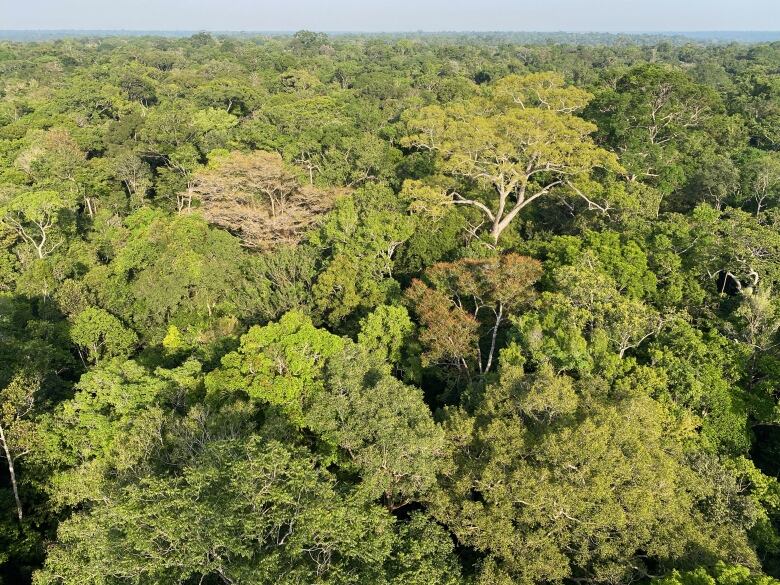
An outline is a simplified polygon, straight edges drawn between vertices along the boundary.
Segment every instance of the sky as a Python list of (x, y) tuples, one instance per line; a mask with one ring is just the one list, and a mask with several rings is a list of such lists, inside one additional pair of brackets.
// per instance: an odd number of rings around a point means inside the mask
[(324, 31), (476, 31), (480, 30), (644, 32), (730, 30), (780, 30), (780, 0), (287, 0), (279, 1), (257, 0), (0, 0), (0, 30), (27, 29), (271, 31), (291, 31), (305, 29)]

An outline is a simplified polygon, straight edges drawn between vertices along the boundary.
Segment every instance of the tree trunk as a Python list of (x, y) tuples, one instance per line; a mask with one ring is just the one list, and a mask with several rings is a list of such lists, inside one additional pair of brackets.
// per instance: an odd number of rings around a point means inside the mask
[(94, 213), (95, 211), (93, 206), (92, 199), (88, 196), (85, 195), (84, 198), (85, 205), (90, 218), (94, 217)]
[(494, 244), (497, 245), (501, 232), (500, 226), (498, 221), (497, 221), (493, 224), (490, 235), (493, 240)]
[(497, 333), (502, 320), (503, 314), (503, 304), (500, 303), (498, 313), (496, 317), (496, 321), (492, 331), (491, 344), (489, 353), (487, 363), (485, 367), (485, 374), (489, 371), (492, 364), (494, 354), (496, 345)]
[(23, 518), (23, 513), (21, 501), (19, 497), (15, 471), (12, 458), (5, 435), (4, 430), (2, 425), (0, 425), (0, 442), (2, 445), (8, 464), (8, 468), (14, 497), (19, 521), (21, 522)]

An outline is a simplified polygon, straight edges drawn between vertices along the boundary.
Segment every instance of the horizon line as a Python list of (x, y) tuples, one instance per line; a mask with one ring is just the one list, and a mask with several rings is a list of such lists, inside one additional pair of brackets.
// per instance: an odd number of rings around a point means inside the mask
[(197, 32), (220, 33), (294, 33), (304, 30), (323, 33), (367, 33), (371, 34), (414, 33), (550, 33), (585, 34), (591, 33), (608, 34), (654, 34), (689, 33), (780, 33), (780, 28), (776, 29), (671, 29), (663, 30), (641, 29), (617, 29), (613, 30), (601, 29), (584, 29), (580, 30), (572, 29), (402, 29), (390, 30), (344, 29), (327, 30), (302, 28), (292, 29), (230, 29), (184, 28), (38, 28), (0, 28), (0, 32)]

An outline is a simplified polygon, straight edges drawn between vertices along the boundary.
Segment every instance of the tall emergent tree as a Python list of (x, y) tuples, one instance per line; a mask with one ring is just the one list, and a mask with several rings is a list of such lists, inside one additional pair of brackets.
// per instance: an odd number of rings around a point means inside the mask
[(441, 106), (435, 105), (407, 112), (404, 117), (410, 134), (402, 141), (407, 146), (434, 151), (441, 157), (441, 170), (446, 174), (464, 181), (464, 188), (474, 183), (483, 191), (467, 197), (457, 190), (452, 192), (453, 203), (478, 207), (489, 226), (491, 239), (497, 244), (502, 233), (522, 210), (540, 197), (556, 195), (573, 195), (584, 199), (590, 208), (605, 210), (610, 206), (607, 202), (598, 203), (596, 195), (590, 193), (595, 187), (592, 178), (596, 170), (616, 171), (620, 168), (615, 155), (597, 146), (590, 137), (597, 127), (572, 113), (585, 106), (591, 96), (581, 89), (565, 87), (562, 76), (552, 72), (524, 76), (508, 76), (498, 82), (490, 95)]

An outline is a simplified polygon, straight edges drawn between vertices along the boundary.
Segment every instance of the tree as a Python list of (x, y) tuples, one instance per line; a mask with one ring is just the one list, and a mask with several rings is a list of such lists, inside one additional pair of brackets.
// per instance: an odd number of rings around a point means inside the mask
[(358, 344), (365, 348), (385, 362), (393, 365), (396, 370), (402, 374), (404, 379), (415, 382), (419, 377), (419, 350), (414, 341), (416, 330), (407, 310), (401, 306), (381, 305), (360, 321), (360, 330), (358, 334)]
[(412, 512), (410, 521), (399, 526), (399, 541), (392, 551), (388, 564), (390, 581), (393, 585), (427, 585), (434, 583), (441, 585), (462, 585), (464, 581), (459, 563), (454, 553), (454, 544), (450, 535), (442, 526), (419, 512)]
[[(153, 467), (163, 443), (163, 435), (168, 422), (171, 433), (165, 436), (175, 442), (177, 433), (175, 421), (169, 419), (170, 412), (190, 406), (202, 383), (201, 364), (192, 358), (174, 369), (150, 369), (133, 360), (114, 359), (101, 362), (84, 374), (75, 386), (73, 396), (42, 417), (39, 424), (40, 450), (39, 459), (54, 472), (51, 482), (50, 503), (55, 510), (65, 510), (88, 506), (101, 499), (107, 480), (120, 482), (135, 481), (143, 470)], [(236, 421), (222, 420), (226, 428)]]
[(71, 332), (71, 338), (80, 348), (82, 359), (88, 362), (95, 363), (104, 358), (117, 357), (126, 357), (130, 354), (137, 342), (137, 336), (133, 331), (128, 329), (114, 316), (102, 309), (94, 307), (89, 307), (75, 316)]
[(29, 178), (33, 182), (36, 189), (45, 190), (58, 190), (64, 192), (81, 193), (81, 186), (82, 174), (85, 170), (86, 164), (86, 158), (85, 154), (67, 130), (54, 128), (45, 132), (39, 131), (31, 133), (29, 137), (31, 143), (29, 147), (21, 152), (14, 162)]
[(753, 408), (758, 411), (752, 415), (758, 419), (775, 419), (776, 402), (774, 388), (776, 381), (775, 373), (778, 362), (777, 334), (780, 329), (780, 312), (777, 305), (777, 299), (772, 294), (771, 289), (764, 287), (754, 291), (749, 291), (740, 298), (741, 303), (732, 314), (733, 325), (729, 329), (728, 333), (740, 343), (738, 347), (749, 356), (740, 365), (740, 373), (743, 377), (746, 389), (750, 394)]
[[(477, 583), (544, 582), (573, 579), (594, 583), (626, 582), (646, 575), (656, 563), (665, 566), (715, 557), (757, 566), (745, 532), (751, 523), (749, 510), (739, 516), (740, 505), (750, 506), (735, 483), (730, 486), (714, 484), (712, 478), (688, 466), (684, 445), (685, 430), (679, 429), (660, 404), (644, 396), (599, 398), (598, 380), (577, 383), (548, 369), (532, 374), (525, 373), (504, 354), (501, 384), (490, 386), (473, 417), (458, 409), (449, 410), (445, 427), (453, 457), (452, 467), (440, 475), (441, 490), (433, 505), (434, 516), (449, 527), (461, 543), (484, 553)], [(723, 505), (729, 510), (727, 519), (707, 510)]]
[[(422, 366), (436, 365), (453, 368), (460, 374), (469, 377), (474, 364), (478, 360), (479, 338), (479, 323), (473, 315), (457, 306), (455, 302), (444, 293), (429, 287), (422, 281), (416, 280), (405, 292), (406, 297), (410, 300), (421, 324), (419, 339), (425, 350), (422, 355)], [(480, 359), (477, 369), (482, 366)]]
[(515, 75), (509, 75), (498, 80), (493, 87), (494, 98), (502, 102), (506, 102), (519, 106), (523, 109), (534, 107), (545, 109), (560, 113), (573, 113), (583, 109), (591, 100), (593, 96), (586, 91), (572, 86), (567, 87), (563, 75), (553, 72), (531, 73), (523, 76)]
[(694, 83), (685, 73), (659, 64), (641, 64), (631, 69), (617, 81), (615, 89), (604, 90), (590, 106), (589, 113), (599, 127), (598, 138), (618, 152), (631, 181), (643, 180), (658, 188), (662, 193), (669, 194), (683, 185), (691, 174), (697, 172), (699, 156), (685, 160), (701, 140), (712, 142), (715, 134), (713, 126), (722, 121), (724, 108), (720, 97), (711, 88)]
[(283, 162), (279, 154), (257, 151), (250, 154), (233, 152), (218, 159), (207, 169), (196, 174), (187, 195), (200, 203), (199, 209), (208, 222), (224, 228), (238, 235), (246, 247), (269, 249), (283, 243), (297, 243), (305, 231), (318, 223), (333, 204), (336, 193), (300, 185), (296, 176)]
[[(475, 358), (478, 373), (489, 372), (493, 364), (499, 329), (512, 313), (533, 298), (533, 285), (541, 275), (541, 265), (538, 261), (516, 254), (507, 254), (484, 259), (464, 259), (450, 263), (437, 263), (425, 271), (425, 279), (431, 286), (422, 281), (415, 280), (407, 293), (423, 326), (420, 337), (426, 348), (423, 358), (430, 362), (453, 358), (458, 367), (469, 371), (469, 357)], [(489, 338), (485, 357), (477, 336)]]
[(33, 247), (38, 258), (43, 259), (52, 253), (64, 243), (65, 239), (57, 234), (65, 222), (65, 217), (71, 206), (65, 197), (54, 191), (23, 191), (11, 196), (10, 200), (0, 208), (3, 223), (16, 232), (21, 239)]
[(447, 174), (470, 181), (494, 192), (486, 200), (467, 197), (453, 191), (453, 203), (472, 206), (480, 210), (490, 227), (490, 235), (495, 244), (521, 210), (540, 197), (561, 194), (573, 194), (586, 200), (590, 208), (605, 210), (608, 204), (598, 204), (585, 193), (592, 189), (591, 176), (595, 169), (619, 170), (617, 159), (610, 153), (596, 146), (590, 138), (596, 127), (570, 113), (582, 107), (587, 100), (587, 94), (577, 89), (564, 87), (562, 79), (555, 75), (529, 78), (513, 77), (498, 84), (494, 100), (474, 99), (443, 107), (436, 105), (405, 113), (404, 118), (410, 133), (403, 141), (405, 145), (434, 151), (442, 157), (442, 170)]
[(338, 201), (319, 229), (312, 233), (310, 243), (325, 254), (323, 266), (312, 289), (315, 306), (318, 312), (331, 326), (336, 327), (345, 322), (354, 328), (356, 319), (346, 320), (352, 315), (360, 318), (380, 304), (390, 304), (400, 296), (400, 285), (392, 278), (397, 250), (413, 235), (419, 220), (411, 214), (403, 203), (389, 188), (369, 184)]
[(248, 315), (253, 311), (252, 306), (262, 305), (264, 300), (250, 284), (242, 268), (245, 256), (238, 240), (225, 231), (210, 227), (201, 217), (193, 214), (167, 214), (158, 209), (142, 208), (126, 218), (121, 230), (107, 230), (114, 237), (105, 244), (112, 246), (111, 262), (93, 267), (83, 279), (101, 307), (115, 315), (120, 315), (146, 342), (150, 339), (161, 340), (171, 323), (203, 332), (211, 326), (217, 326), (220, 319)]
[(327, 44), (328, 40), (328, 36), (324, 33), (314, 32), (306, 30), (300, 30), (295, 33), (291, 42), (291, 46), (297, 51), (304, 52), (309, 52), (318, 50), (323, 45)]
[(152, 184), (152, 175), (150, 166), (134, 153), (129, 151), (125, 151), (118, 154), (113, 161), (112, 170), (117, 179), (122, 182), (134, 206), (140, 206), (144, 204), (147, 193)]
[[(373, 501), (389, 486), (395, 503), (432, 485), (442, 434), (421, 399), (421, 393), (391, 378), (382, 364), (379, 378), (371, 378), (377, 363), (349, 358), (368, 357), (353, 345), (342, 361), (328, 366), (326, 389), (308, 394), (305, 403), (310, 420), (305, 436), (284, 433), (266, 402), (259, 409), (222, 392), (202, 402), (200, 365), (191, 360), (175, 370), (149, 370), (135, 362), (110, 361), (83, 375), (74, 398), (66, 402), (47, 423), (51, 461), (59, 470), (53, 483), (54, 505), (77, 509), (60, 527), (58, 540), (36, 582), (67, 583), (111, 578), (117, 582), (149, 579), (176, 582), (234, 579), (243, 583), (305, 582), (342, 583), (383, 582), (402, 584), (404, 574), (422, 584), (438, 575), (452, 583), (459, 571), (452, 555), (452, 542), (440, 526), (418, 514), (408, 523), (397, 520)], [(334, 459), (333, 452), (312, 444), (315, 432), (347, 454)], [(335, 424), (332, 413), (343, 415), (344, 425)], [(421, 533), (430, 536), (424, 543), (415, 540)], [(361, 479), (348, 479), (357, 470)]]
[(19, 492), (19, 483), (15, 463), (31, 451), (33, 438), (32, 415), (35, 411), (37, 395), (40, 390), (41, 381), (39, 377), (22, 372), (16, 375), (0, 392), (0, 446), (3, 458), (5, 459), (19, 522), (22, 522), (24, 513)]
[(556, 287), (575, 308), (582, 309), (587, 317), (587, 329), (592, 332), (598, 331), (604, 334), (613, 350), (617, 352), (620, 358), (624, 357), (627, 351), (639, 347), (642, 343), (658, 333), (668, 317), (662, 315), (654, 308), (634, 297), (621, 294), (621, 288), (611, 276), (600, 270), (587, 253), (578, 264), (558, 268), (553, 271)]
[(756, 216), (759, 216), (764, 207), (770, 205), (775, 206), (780, 200), (780, 155), (776, 152), (755, 152), (749, 159), (744, 169), (745, 179), (745, 195), (755, 203)]
[(669, 575), (652, 581), (653, 585), (777, 585), (778, 580), (768, 576), (754, 573), (748, 567), (737, 565), (729, 565), (719, 560), (714, 568), (706, 567), (700, 567), (693, 570), (683, 572), (676, 570)]
[[(391, 147), (383, 140), (373, 134), (364, 134), (356, 137), (348, 136), (340, 139), (326, 150), (322, 157), (322, 162), (315, 166), (320, 167), (320, 176), (330, 184), (357, 187), (369, 182), (373, 182), (386, 184), (394, 180), (395, 168), (400, 161), (401, 156), (399, 151)], [(312, 181), (311, 171), (313, 161), (309, 159), (306, 163), (310, 170), (310, 181)]]
[(750, 400), (739, 384), (740, 377), (745, 375), (746, 357), (744, 348), (728, 340), (714, 331), (704, 332), (698, 330), (683, 320), (678, 318), (670, 321), (658, 337), (649, 344), (648, 351), (652, 366), (664, 376), (665, 383), (656, 396), (663, 400), (669, 400), (698, 418), (702, 442), (709, 448), (732, 454), (744, 453), (750, 446), (749, 427)]
[(309, 427), (320, 434), (325, 441), (334, 443), (347, 454), (344, 468), (348, 470), (354, 467), (360, 474), (362, 481), (360, 488), (373, 498), (380, 498), (389, 510), (396, 510), (414, 502), (424, 501), (435, 484), (437, 472), (443, 461), (443, 431), (435, 423), (419, 389), (402, 383), (390, 375), (386, 364), (357, 345), (349, 345), (329, 359), (322, 388), (314, 393), (308, 401), (306, 417)]
[(305, 313), (310, 313), (312, 303), (311, 288), (316, 276), (316, 264), (319, 259), (317, 251), (311, 246), (281, 246), (265, 253), (248, 256), (244, 261), (248, 278), (259, 288), (257, 296), (264, 302), (257, 303), (255, 310), (264, 322), (277, 320), (285, 313), (294, 310)]
[(743, 115), (749, 127), (751, 143), (761, 148), (775, 150), (780, 142), (780, 136), (777, 129), (780, 122), (780, 83), (775, 75), (770, 74), (765, 66), (754, 66), (749, 68), (737, 77), (739, 87), (734, 96), (735, 106)]
[(774, 289), (780, 282), (777, 260), (780, 256), (780, 239), (771, 222), (765, 225), (756, 221), (753, 215), (739, 209), (729, 208), (720, 212), (706, 205), (699, 205), (690, 216), (692, 243), (690, 254), (702, 280), (714, 281), (714, 289), (719, 295), (754, 292), (759, 286)]
[(206, 384), (213, 392), (226, 390), (243, 393), (255, 400), (278, 407), (284, 411), (295, 424), (303, 424), (304, 402), (323, 385), (323, 371), (327, 359), (343, 351), (345, 343), (343, 339), (324, 330), (315, 328), (309, 317), (293, 311), (286, 314), (277, 322), (262, 327), (254, 326), (242, 337), (239, 348), (223, 357), (220, 369), (210, 374)]
[(674, 315), (670, 310), (663, 314), (646, 301), (640, 300), (644, 295), (656, 293), (656, 280), (643, 261), (647, 258), (630, 256), (637, 250), (628, 245), (624, 251), (628, 257), (622, 257), (620, 246), (614, 248), (578, 250), (575, 246), (567, 246), (557, 252), (571, 256), (564, 265), (558, 265), (562, 258), (548, 257), (544, 285), (548, 292), (543, 292), (529, 310), (512, 317), (513, 328), (509, 337), (517, 343), (531, 366), (536, 367), (548, 366), (559, 372), (568, 372), (581, 376), (596, 372), (610, 381), (624, 369), (635, 363), (636, 356), (663, 328)]
[(45, 567), (34, 576), (36, 585), (59, 583), (152, 581), (174, 583), (217, 581), (265, 584), (284, 582), (357, 583), (381, 580), (382, 562), (393, 544), (392, 517), (384, 510), (336, 489), (331, 474), (303, 449), (256, 437), (208, 442), (174, 473), (145, 475), (125, 486), (109, 481), (105, 488), (105, 498), (59, 525), (57, 546), (50, 552)]

